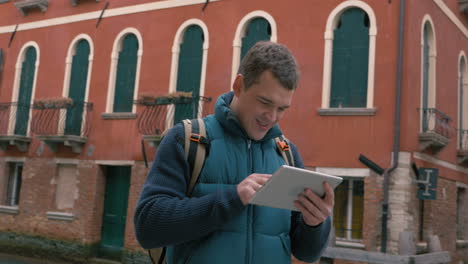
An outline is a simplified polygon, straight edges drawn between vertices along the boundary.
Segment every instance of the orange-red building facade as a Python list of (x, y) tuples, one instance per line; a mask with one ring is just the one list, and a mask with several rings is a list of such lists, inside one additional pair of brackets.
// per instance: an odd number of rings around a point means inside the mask
[[(0, 74), (0, 103), (16, 102), (18, 95), (21, 57), (27, 47), (35, 47), (37, 56), (31, 103), (38, 99), (67, 96), (70, 61), (74, 44), (80, 39), (86, 39), (90, 45), (88, 80), (85, 99), (94, 105), (86, 120), (90, 125), (89, 133), (77, 154), (63, 140), (54, 151), (29, 128), (26, 136), (30, 141), (23, 152), (16, 144), (11, 127), (0, 138), (4, 147), (0, 152), (0, 186), (5, 186), (1, 199), (5, 199), (13, 164), (22, 164), (21, 189), (18, 203), (12, 206), (0, 202), (0, 241), (12, 233), (20, 237), (36, 237), (85, 245), (99, 244), (102, 238), (103, 213), (105, 209), (106, 180), (109, 176), (110, 167), (130, 166), (128, 205), (123, 248), (128, 252), (141, 252), (133, 232), (133, 215), (138, 196), (148, 171), (144, 166), (138, 120), (146, 107), (136, 104), (128, 114), (112, 114), (112, 90), (115, 84), (115, 65), (121, 37), (132, 33), (139, 39), (134, 98), (143, 93), (166, 94), (175, 90), (178, 50), (185, 29), (191, 25), (200, 26), (204, 35), (200, 95), (213, 98), (229, 90), (235, 70), (238, 47), (249, 21), (260, 16), (268, 21), (271, 29), (271, 40), (284, 44), (295, 54), (300, 66), (301, 78), (291, 107), (280, 124), (286, 136), (298, 146), (307, 168), (361, 180), (363, 184), (358, 228), (361, 235), (338, 239), (338, 246), (363, 248), (369, 251), (380, 251), (384, 178), (365, 167), (357, 158), (363, 154), (384, 168), (392, 168), (392, 154), (394, 150), (398, 52), (400, 3), (405, 2), (404, 11), (401, 95), (397, 168), (390, 173), (387, 252), (398, 253), (399, 233), (411, 230), (422, 249), (427, 236), (438, 235), (443, 249), (450, 252), (453, 262), (468, 261), (468, 231), (459, 226), (468, 226), (468, 170), (460, 131), (468, 129), (468, 122), (459, 121), (460, 113), (467, 117), (468, 102), (459, 91), (468, 90), (468, 11), (463, 11), (462, 0), (389, 0), (277, 1), (211, 0), (206, 6), (203, 0), (132, 1), (128, 0), (88, 1), (63, 1), (49, 0), (45, 12), (38, 7), (27, 8), (23, 17), (14, 0), (0, 2), (0, 46), (3, 56)], [(329, 102), (333, 68), (333, 35), (341, 14), (352, 8), (363, 10), (368, 18), (369, 38), (366, 101), (362, 107), (331, 107)], [(411, 162), (420, 167), (437, 168), (439, 172), (436, 200), (421, 201), (416, 197), (417, 185)], [(433, 133), (444, 136), (424, 138), (422, 108), (437, 109), (451, 119), (435, 119), (435, 125), (442, 123), (448, 135), (434, 129)], [(424, 83), (424, 37), (426, 31), (428, 38), (427, 84)], [(72, 185), (61, 184), (59, 174), (74, 174)], [(213, 113), (214, 101), (203, 103), (203, 115)], [(146, 152), (150, 160), (154, 157), (155, 149), (145, 140)], [(427, 99), (422, 95), (426, 84), (428, 90)], [(62, 190), (74, 191), (72, 197)]]

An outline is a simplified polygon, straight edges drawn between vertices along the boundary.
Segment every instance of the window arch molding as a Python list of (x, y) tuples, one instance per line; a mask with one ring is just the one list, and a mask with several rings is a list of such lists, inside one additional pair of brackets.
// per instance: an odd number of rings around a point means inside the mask
[(342, 3), (335, 8), (330, 14), (327, 20), (325, 33), (324, 34), (325, 43), (324, 54), (324, 64), (322, 90), (322, 108), (330, 108), (331, 79), (332, 65), (332, 55), (333, 47), (334, 31), (342, 14), (347, 10), (351, 8), (360, 8), (369, 16), (369, 50), (367, 92), (367, 99), (366, 108), (374, 108), (374, 86), (375, 64), (376, 41), (377, 29), (377, 22), (375, 14), (373, 10), (369, 5), (362, 1), (356, 0), (350, 0)]
[[(141, 66), (141, 62), (143, 53), (143, 43), (142, 34), (135, 28), (126, 28), (119, 33), (116, 38), (115, 38), (111, 55), (111, 60), (107, 99), (106, 109), (106, 113), (112, 113), (113, 111), (114, 100), (115, 92), (115, 88), (117, 76), (117, 70), (119, 54), (122, 48), (122, 43), (124, 39), (128, 34), (132, 34), (136, 36), (138, 43), (137, 59), (135, 80), (134, 89), (133, 100), (136, 100), (138, 92)], [(132, 113), (136, 113), (136, 105), (132, 105)]]
[(429, 56), (428, 89), (428, 101), (427, 103), (429, 108), (436, 108), (436, 73), (437, 51), (437, 47), (436, 34), (433, 20), (429, 14), (427, 14), (422, 18), (421, 29), (421, 34), (420, 38), (421, 42), (421, 60), (420, 64), (421, 70), (421, 108), (423, 108), (423, 104), (424, 74), (424, 42), (425, 26), (428, 25), (430, 26), (428, 34), (428, 41), (430, 45), (429, 52)]
[(457, 82), (458, 104), (458, 134), (458, 142), (457, 146), (461, 149), (466, 149), (467, 143), (468, 138), (463, 138), (467, 136), (464, 131), (468, 129), (468, 112), (468, 63), (466, 55), (464, 51), (461, 51), (459, 55), (458, 64)]
[[(204, 96), (205, 92), (206, 71), (207, 65), (207, 61), (209, 45), (209, 35), (208, 28), (202, 20), (193, 18), (188, 20), (187, 20), (181, 24), (176, 32), (171, 50), (172, 54), (171, 68), (170, 72), (169, 93), (175, 92), (177, 89), (177, 83), (179, 63), (180, 49), (180, 45), (182, 44), (185, 32), (191, 26), (198, 26), (202, 29), (204, 41), (203, 42), (203, 50), (200, 81), (199, 96)], [(175, 109), (172, 105), (170, 105), (167, 112), (166, 121), (166, 128), (169, 128), (173, 126), (174, 115)], [(198, 107), (199, 111), (199, 118), (203, 112), (203, 105), (201, 102)]]
[(172, 57), (170, 77), (169, 92), (175, 92), (176, 90), (178, 69), (180, 50), (180, 46), (183, 41), (184, 34), (187, 28), (193, 25), (197, 25), (202, 29), (204, 36), (203, 51), (202, 68), (200, 84), (200, 96), (203, 96), (205, 91), (205, 81), (207, 61), (208, 52), (209, 44), (209, 34), (208, 29), (205, 23), (198, 19), (189, 19), (183, 23), (178, 29), (175, 36), (172, 48)]
[(267, 20), (270, 25), (271, 29), (271, 37), (270, 41), (277, 42), (277, 26), (276, 22), (272, 16), (268, 13), (262, 10), (257, 10), (249, 13), (242, 18), (237, 27), (233, 42), (233, 56), (232, 63), (231, 84), (232, 84), (237, 74), (238, 68), (240, 64), (240, 60), (242, 43), (242, 39), (245, 34), (247, 27), (252, 20), (256, 18), (263, 18)]
[[(31, 47), (35, 49), (36, 53), (36, 57), (34, 75), (31, 94), (31, 103), (34, 101), (37, 81), (38, 72), (40, 63), (40, 49), (38, 43), (34, 41), (30, 41), (25, 43), (20, 50), (15, 67), (15, 75), (14, 79), (12, 96), (11, 98), (11, 102), (15, 102), (18, 101), (22, 70), (23, 66), (23, 62), (26, 58), (26, 53), (27, 49)], [(12, 108), (10, 114), (8, 132), (9, 135), (13, 135), (16, 123), (16, 109), (14, 112)], [(27, 130), (26, 135), (30, 135), (30, 126), (31, 118), (29, 118), (27, 126)], [(29, 117), (31, 117), (32, 107), (29, 111)]]
[(88, 101), (89, 90), (92, 70), (94, 54), (94, 44), (91, 37), (86, 34), (80, 34), (72, 40), (68, 50), (67, 55), (65, 62), (65, 74), (62, 95), (63, 97), (67, 97), (69, 94), (72, 65), (73, 57), (75, 54), (77, 45), (80, 40), (85, 40), (88, 42), (90, 49), (88, 60), (89, 61), (87, 78), (86, 85), (85, 101)]

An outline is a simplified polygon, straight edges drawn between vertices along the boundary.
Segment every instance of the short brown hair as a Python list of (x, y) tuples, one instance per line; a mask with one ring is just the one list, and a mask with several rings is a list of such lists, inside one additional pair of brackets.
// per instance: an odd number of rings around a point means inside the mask
[(261, 74), (265, 71), (269, 70), (273, 75), (281, 84), (283, 86), (289, 90), (294, 90), (297, 86), (299, 75), (299, 71), (297, 63), (294, 57), (288, 48), (282, 44), (266, 41), (262, 41), (256, 43), (247, 53), (242, 60), (239, 69), (238, 73), (244, 76), (244, 85), (247, 89), (252, 85), (257, 82)]

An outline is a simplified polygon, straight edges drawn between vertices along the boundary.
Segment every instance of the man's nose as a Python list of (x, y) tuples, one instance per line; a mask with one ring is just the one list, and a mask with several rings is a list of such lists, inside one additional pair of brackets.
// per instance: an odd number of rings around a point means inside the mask
[(267, 115), (266, 115), (268, 119), (268, 121), (273, 122), (277, 121), (278, 113), (278, 111), (274, 109), (270, 109), (267, 113)]

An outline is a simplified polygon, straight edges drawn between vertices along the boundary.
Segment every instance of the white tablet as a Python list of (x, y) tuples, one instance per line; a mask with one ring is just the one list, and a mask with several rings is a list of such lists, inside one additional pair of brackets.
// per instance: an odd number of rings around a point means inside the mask
[(331, 175), (284, 165), (283, 164), (271, 177), (256, 193), (248, 203), (251, 204), (298, 211), (293, 202), (297, 199), (299, 194), (306, 188), (310, 189), (319, 196), (323, 196), (325, 192), (323, 186), (323, 182), (326, 181), (332, 186), (333, 190), (344, 180), (340, 177)]

